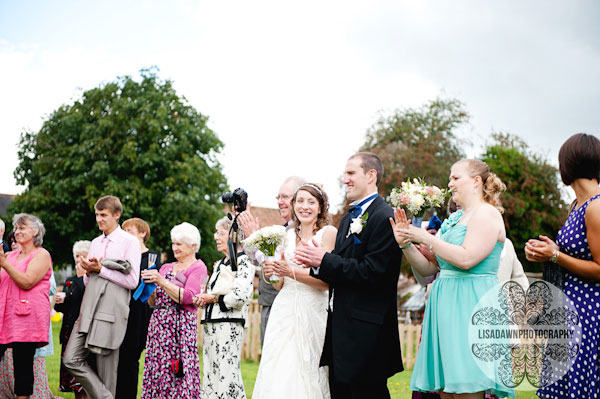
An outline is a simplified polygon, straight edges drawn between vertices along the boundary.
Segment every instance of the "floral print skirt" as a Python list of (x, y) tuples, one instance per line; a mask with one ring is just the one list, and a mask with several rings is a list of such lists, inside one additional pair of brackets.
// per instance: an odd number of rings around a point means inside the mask
[[(14, 392), (14, 374), (12, 349), (8, 348), (6, 351), (0, 364), (0, 398), (5, 399), (17, 398)], [(45, 357), (34, 358), (34, 387), (33, 394), (29, 397), (32, 399), (54, 399), (54, 396), (49, 388), (48, 377), (46, 369), (46, 364)]]
[[(157, 288), (156, 305), (168, 307), (164, 309), (155, 309), (151, 318), (148, 333), (146, 349), (145, 366), (143, 376), (142, 399), (193, 399), (200, 398), (201, 394), (200, 367), (197, 340), (197, 314), (181, 309), (175, 309), (176, 304), (161, 288)], [(170, 368), (171, 360), (182, 359), (184, 372), (183, 377), (176, 377)], [(169, 273), (166, 277), (169, 281), (173, 276)]]
[(203, 389), (204, 399), (227, 399), (231, 398), (240, 399), (246, 398), (241, 372), (241, 353), (244, 336), (244, 328), (241, 323), (227, 322), (204, 323), (203, 364)]

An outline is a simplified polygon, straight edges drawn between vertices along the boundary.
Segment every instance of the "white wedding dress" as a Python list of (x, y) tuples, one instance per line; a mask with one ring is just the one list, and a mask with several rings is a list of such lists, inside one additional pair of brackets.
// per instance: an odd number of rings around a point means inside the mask
[[(313, 399), (330, 398), (328, 376), (325, 368), (318, 367), (323, 347), (326, 327), (328, 292), (317, 289), (296, 281), (292, 278), (285, 277), (283, 287), (273, 303), (265, 336), (261, 359), (252, 397), (256, 399)], [(296, 237), (294, 229), (288, 229), (285, 257), (293, 268), (300, 269), (301, 267), (289, 261), (293, 256), (296, 245)], [(320, 244), (323, 234), (323, 228), (314, 235), (314, 240)]]

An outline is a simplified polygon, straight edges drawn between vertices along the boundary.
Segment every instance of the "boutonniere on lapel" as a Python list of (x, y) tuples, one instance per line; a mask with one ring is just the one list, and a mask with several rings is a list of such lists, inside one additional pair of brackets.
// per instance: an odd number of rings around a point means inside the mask
[(348, 238), (351, 234), (354, 235), (354, 244), (360, 244), (361, 242), (357, 235), (359, 235), (367, 224), (368, 216), (368, 212), (365, 212), (362, 216), (358, 217), (352, 219), (347, 237)]

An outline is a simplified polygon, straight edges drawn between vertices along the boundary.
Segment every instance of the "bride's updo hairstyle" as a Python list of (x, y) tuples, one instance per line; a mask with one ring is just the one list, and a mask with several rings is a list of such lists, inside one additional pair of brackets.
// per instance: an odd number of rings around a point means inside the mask
[(327, 195), (319, 185), (312, 183), (304, 183), (297, 187), (295, 192), (291, 201), (292, 212), (291, 215), (297, 237), (300, 238), (300, 223), (295, 212), (294, 208), (296, 201), (298, 192), (302, 190), (306, 191), (317, 199), (319, 206), (319, 211), (313, 232), (314, 234), (329, 223), (329, 203)]
[(466, 164), (467, 170), (471, 177), (480, 176), (482, 180), (483, 198), (486, 202), (494, 206), (502, 213), (504, 212), (500, 198), (501, 193), (506, 190), (506, 186), (496, 174), (490, 171), (489, 166), (483, 161), (471, 159), (466, 159), (456, 162), (455, 164), (463, 163)]

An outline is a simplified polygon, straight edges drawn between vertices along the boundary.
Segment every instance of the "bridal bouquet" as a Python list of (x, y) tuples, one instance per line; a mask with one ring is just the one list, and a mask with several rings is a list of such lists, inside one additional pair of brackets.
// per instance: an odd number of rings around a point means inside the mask
[(442, 206), (449, 192), (432, 185), (425, 184), (423, 180), (413, 179), (413, 181), (408, 180), (402, 183), (399, 188), (394, 188), (390, 195), (390, 201), (394, 207), (401, 207), (407, 209), (414, 217), (422, 217), (426, 210), (432, 207), (438, 208)]
[[(253, 233), (250, 237), (242, 241), (246, 250), (248, 250), (254, 254), (254, 258), (262, 265), (266, 260), (272, 261), (280, 257), (281, 252), (285, 249), (286, 231), (285, 226), (275, 225), (262, 228)], [(273, 274), (270, 279), (272, 283), (279, 281), (279, 277)]]

